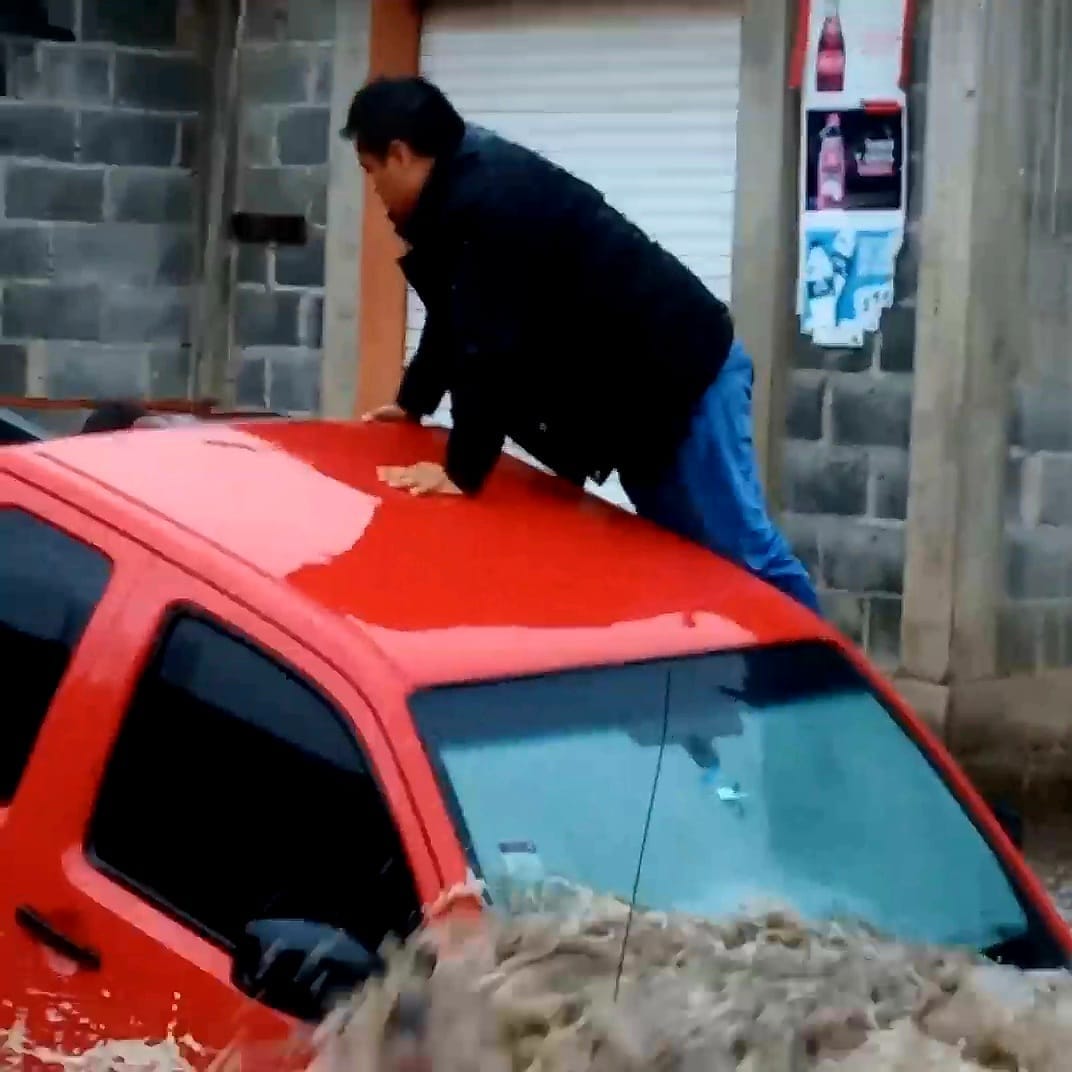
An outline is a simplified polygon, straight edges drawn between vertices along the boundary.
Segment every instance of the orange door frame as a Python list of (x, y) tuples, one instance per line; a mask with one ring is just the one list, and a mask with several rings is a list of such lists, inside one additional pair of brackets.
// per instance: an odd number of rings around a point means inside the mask
[[(358, 413), (393, 399), (401, 372), (405, 349), (406, 288), (404, 279), (396, 261), (403, 248), (370, 184), (366, 178), (363, 214), (360, 264), (357, 389), (356, 398)], [(419, 74), (421, 18), (419, 0), (371, 0), (368, 77)]]

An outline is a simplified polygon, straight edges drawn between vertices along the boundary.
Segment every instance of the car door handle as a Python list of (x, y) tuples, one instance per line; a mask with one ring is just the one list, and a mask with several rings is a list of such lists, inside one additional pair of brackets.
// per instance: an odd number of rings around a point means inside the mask
[(91, 971), (98, 971), (101, 966), (100, 954), (94, 949), (77, 943), (51, 925), (40, 913), (28, 906), (18, 906), (15, 911), (15, 919), (17, 924), (38, 941), (66, 957), (81, 968)]

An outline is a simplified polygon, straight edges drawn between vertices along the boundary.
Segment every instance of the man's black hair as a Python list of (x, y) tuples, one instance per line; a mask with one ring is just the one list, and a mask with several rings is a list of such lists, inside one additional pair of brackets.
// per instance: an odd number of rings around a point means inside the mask
[(103, 403), (90, 413), (82, 428), (82, 434), (116, 431), (130, 428), (140, 419), (150, 415), (148, 410), (137, 402), (118, 400)]
[(356, 93), (350, 107), (345, 127), (340, 133), (345, 138), (355, 142), (359, 150), (383, 159), (393, 141), (405, 142), (417, 155), (434, 159), (451, 155), (462, 139), (464, 132), (464, 121), (442, 91), (421, 77), (385, 77), (372, 80)]
[(68, 28), (51, 24), (45, 0), (5, 0), (0, 6), (0, 35), (25, 36), (38, 39), (71, 42), (75, 40), (75, 34)]

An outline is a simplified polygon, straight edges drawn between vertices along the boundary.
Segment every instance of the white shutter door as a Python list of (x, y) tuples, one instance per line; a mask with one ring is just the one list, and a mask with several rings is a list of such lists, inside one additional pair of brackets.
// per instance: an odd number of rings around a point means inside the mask
[[(736, 127), (739, 81), (741, 0), (439, 0), (430, 4), (425, 14), (421, 54), (422, 73), (446, 92), (466, 118), (538, 151), (599, 188), (614, 205), (696, 272), (715, 294), (729, 302), (736, 152)], [(407, 360), (416, 346), (423, 321), (422, 304), (410, 293), (407, 320)], [(595, 493), (626, 503), (617, 481), (610, 481)], [(436, 417), (449, 422), (449, 403)]]

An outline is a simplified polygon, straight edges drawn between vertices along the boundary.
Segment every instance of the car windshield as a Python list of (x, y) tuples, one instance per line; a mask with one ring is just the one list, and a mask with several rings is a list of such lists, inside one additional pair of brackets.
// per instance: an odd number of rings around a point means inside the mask
[(1016, 891), (999, 860), (940, 775), (847, 659), (831, 645), (805, 643), (433, 689), (411, 698), (415, 719), (473, 865), (494, 902), (508, 888), (555, 879), (619, 896), (650, 908), (715, 916), (774, 902), (814, 919), (854, 917), (900, 939), (965, 946), (1033, 966), (1061, 963), (1060, 953)]

